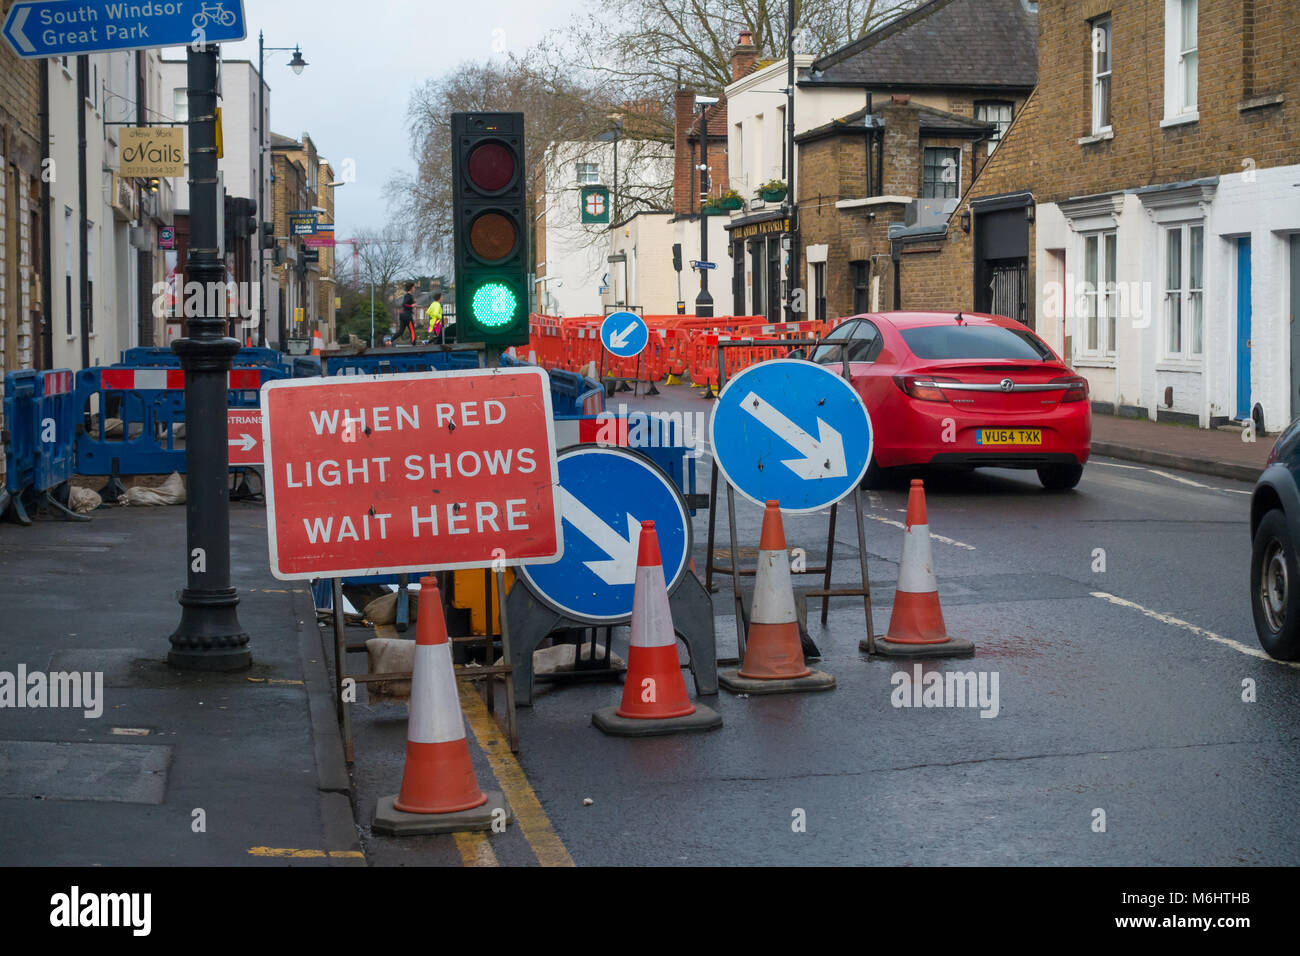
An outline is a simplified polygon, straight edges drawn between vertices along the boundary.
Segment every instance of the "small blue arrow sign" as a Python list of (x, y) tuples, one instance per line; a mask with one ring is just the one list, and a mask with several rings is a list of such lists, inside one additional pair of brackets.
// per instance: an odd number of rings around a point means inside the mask
[(716, 463), (731, 486), (747, 498), (760, 504), (772, 499), (779, 502), (783, 512), (805, 513), (823, 509), (847, 496), (862, 480), (872, 456), (872, 426), (866, 407), (855, 389), (837, 374), (811, 362), (782, 359), (755, 364), (728, 381), (717, 400), (710, 424), (710, 439)]
[(563, 557), (555, 564), (522, 566), (518, 570), (538, 598), (560, 613), (577, 620), (595, 623), (612, 623), (627, 620), (632, 613), (641, 522), (654, 520), (667, 584), (670, 593), (687, 569), (692, 545), (691, 524), (687, 508), (671, 478), (648, 459), (626, 449), (586, 445), (561, 453), (556, 460), (560, 487), (557, 497), (563, 520)]
[(13, 4), (2, 31), (19, 57), (33, 58), (184, 45), (195, 43), (214, 44), (245, 39), (246, 29), (242, 0), (102, 0), (32, 0)]
[(601, 339), (604, 346), (611, 354), (621, 358), (629, 358), (637, 356), (645, 349), (649, 339), (648, 326), (642, 317), (634, 313), (625, 311), (610, 314), (603, 322), (600, 331)]

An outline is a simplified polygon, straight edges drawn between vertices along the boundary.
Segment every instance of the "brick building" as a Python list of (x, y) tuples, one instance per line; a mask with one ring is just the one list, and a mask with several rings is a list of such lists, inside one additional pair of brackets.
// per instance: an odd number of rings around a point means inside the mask
[[(6, 43), (0, 43), (0, 373), (42, 365), (41, 330), (41, 169), (44, 152), (41, 145), (40, 106), (41, 62), (21, 60)], [(10, 3), (0, 4), (0, 18), (7, 14)]]
[(972, 308), (1006, 313), (989, 265), (1009, 250), (1027, 249), (1030, 298), (1024, 319), (1089, 379), (1098, 411), (1209, 426), (1250, 417), (1274, 431), (1300, 413), (1300, 331), (1291, 322), (1300, 302), (1300, 133), (1295, 114), (1300, 88), (1284, 39), (1294, 27), (1295, 4), (1282, 0), (1059, 0), (1040, 5), (1039, 86), (945, 227), (924, 236), (895, 229), (904, 308)]
[[(800, 171), (796, 181), (805, 309), (813, 317), (832, 318), (895, 307), (900, 303), (890, 231), (913, 238), (906, 252), (936, 251), (949, 216), (1001, 146), (1002, 138), (1024, 108), (1037, 79), (1037, 5), (1020, 0), (932, 0), (917, 9), (814, 63), (798, 87), (827, 94), (853, 91), (864, 100), (860, 108), (796, 135)], [(1023, 274), (1028, 254), (1025, 248), (1016, 266)], [(919, 274), (923, 267), (908, 262), (909, 274)]]

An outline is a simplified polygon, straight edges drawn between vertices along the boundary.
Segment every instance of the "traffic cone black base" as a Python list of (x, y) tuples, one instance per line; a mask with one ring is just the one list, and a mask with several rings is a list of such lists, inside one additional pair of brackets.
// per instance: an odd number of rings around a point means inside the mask
[(608, 735), (630, 737), (653, 736), (693, 732), (705, 732), (722, 726), (722, 716), (712, 709), (697, 703), (693, 713), (677, 717), (652, 719), (620, 717), (617, 713), (618, 707), (611, 706), (597, 710), (592, 716), (592, 724)]
[[(969, 657), (975, 655), (975, 646), (971, 641), (950, 637), (942, 643), (926, 644), (900, 643), (878, 638), (875, 643), (875, 656), (890, 658), (925, 659), (956, 657)], [(869, 652), (868, 641), (864, 639), (859, 642), (859, 647), (862, 652)]]
[(372, 831), (382, 834), (400, 836), (490, 830), (495, 820), (504, 818), (506, 824), (512, 821), (512, 815), (501, 791), (485, 790), (486, 803), (468, 810), (444, 813), (408, 813), (398, 810), (393, 806), (398, 794), (381, 797), (377, 804), (372, 824)]
[(835, 677), (827, 673), (815, 670), (804, 677), (772, 679), (752, 679), (739, 676), (739, 668), (720, 669), (718, 675), (720, 686), (733, 693), (754, 695), (827, 691), (833, 689), (836, 685)]

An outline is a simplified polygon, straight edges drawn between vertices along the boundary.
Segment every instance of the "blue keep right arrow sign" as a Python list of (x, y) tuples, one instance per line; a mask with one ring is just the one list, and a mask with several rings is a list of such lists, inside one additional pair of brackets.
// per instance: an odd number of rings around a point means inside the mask
[(842, 377), (812, 362), (774, 359), (751, 366), (727, 382), (716, 403), (710, 425), (710, 440), (716, 463), (730, 485), (747, 498), (760, 504), (775, 499), (786, 513), (814, 512), (835, 503), (851, 493), (864, 476), (871, 458), (872, 428), (869, 414), (860, 396)]

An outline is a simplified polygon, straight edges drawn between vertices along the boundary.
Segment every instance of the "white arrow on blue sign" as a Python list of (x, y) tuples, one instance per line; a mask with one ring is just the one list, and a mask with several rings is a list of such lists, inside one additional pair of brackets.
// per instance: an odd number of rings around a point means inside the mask
[(19, 57), (33, 58), (184, 45), (194, 43), (217, 44), (246, 38), (246, 28), (242, 0), (122, 0), (32, 0), (13, 4), (2, 32)]
[(715, 460), (729, 484), (745, 497), (757, 503), (776, 500), (784, 513), (805, 513), (820, 510), (843, 499), (861, 482), (871, 459), (872, 433), (871, 419), (859, 394), (842, 377), (812, 362), (782, 359), (763, 362), (749, 367), (727, 382), (718, 398), (710, 424), (710, 439)]
[(669, 592), (687, 571), (692, 543), (691, 524), (686, 505), (669, 476), (646, 458), (625, 449), (586, 445), (561, 453), (556, 459), (561, 493), (557, 496), (563, 520), (563, 557), (555, 564), (524, 566), (518, 569), (538, 598), (558, 612), (579, 621), (605, 624), (626, 621), (632, 613), (641, 522), (654, 520)]
[(645, 349), (649, 339), (648, 327), (644, 319), (635, 313), (625, 311), (610, 314), (603, 322), (600, 331), (601, 340), (605, 348), (616, 357), (629, 358), (637, 356)]

